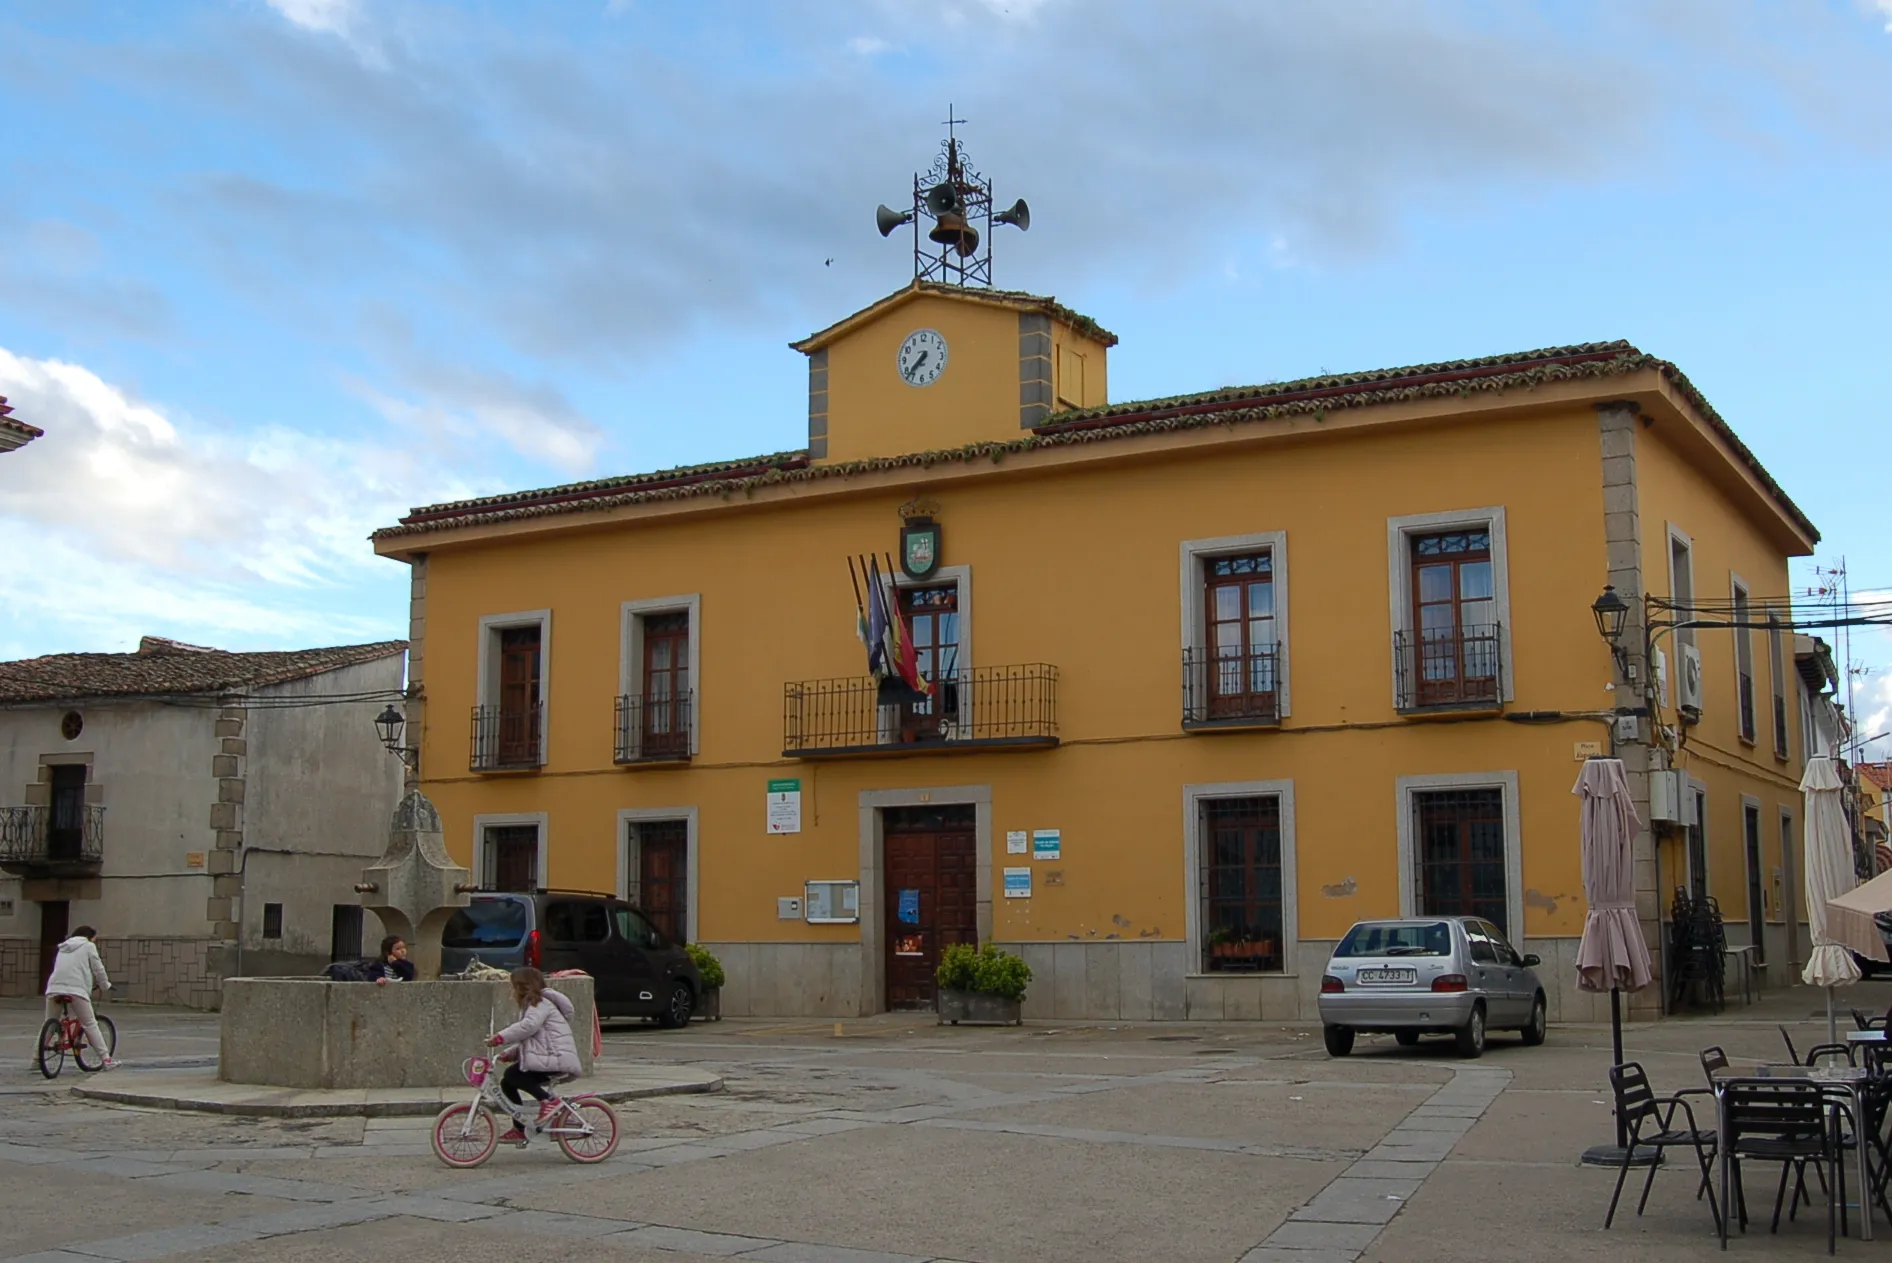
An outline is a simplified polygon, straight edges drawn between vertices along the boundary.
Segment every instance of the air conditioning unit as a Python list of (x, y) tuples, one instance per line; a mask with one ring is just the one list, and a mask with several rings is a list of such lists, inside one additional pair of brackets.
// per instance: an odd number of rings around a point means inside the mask
[(1680, 666), (1678, 685), (1678, 706), (1691, 722), (1700, 718), (1702, 707), (1702, 694), (1703, 676), (1700, 652), (1697, 646), (1684, 644), (1679, 646)]
[(1675, 769), (1650, 772), (1649, 814), (1651, 823), (1680, 823), (1683, 818), (1683, 804), (1686, 785), (1686, 773)]

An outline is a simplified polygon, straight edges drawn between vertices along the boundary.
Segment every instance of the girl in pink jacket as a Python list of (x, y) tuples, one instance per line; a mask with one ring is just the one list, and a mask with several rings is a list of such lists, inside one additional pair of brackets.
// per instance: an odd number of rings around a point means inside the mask
[(501, 1143), (524, 1144), (527, 1139), (518, 1110), (522, 1106), (521, 1089), (541, 1103), (535, 1126), (543, 1126), (560, 1109), (561, 1101), (546, 1085), (557, 1075), (577, 1076), (582, 1070), (570, 1021), (575, 1009), (568, 997), (546, 988), (542, 971), (530, 967), (512, 970), (511, 982), (514, 999), (521, 1009), (520, 1019), (491, 1037), (493, 1047), (510, 1049), (498, 1059), (511, 1061), (501, 1080), (502, 1093), (515, 1108), (514, 1126), (498, 1139)]

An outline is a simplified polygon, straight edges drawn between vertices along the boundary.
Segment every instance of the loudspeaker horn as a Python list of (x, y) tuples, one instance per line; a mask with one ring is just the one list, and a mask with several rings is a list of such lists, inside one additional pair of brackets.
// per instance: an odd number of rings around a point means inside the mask
[(928, 190), (924, 195), (927, 208), (935, 217), (957, 216), (964, 217), (964, 203), (958, 190), (952, 183), (942, 183)]
[(876, 208), (876, 222), (881, 236), (886, 237), (896, 228), (911, 222), (914, 217), (913, 211), (897, 212), (882, 204)]
[(1020, 198), (1010, 208), (993, 216), (994, 222), (1015, 225), (1023, 231), (1028, 231), (1031, 220), (1029, 208), (1025, 200)]

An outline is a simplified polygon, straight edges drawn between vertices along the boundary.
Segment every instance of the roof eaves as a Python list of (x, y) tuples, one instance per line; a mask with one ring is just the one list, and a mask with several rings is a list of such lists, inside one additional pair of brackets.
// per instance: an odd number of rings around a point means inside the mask
[(849, 330), (877, 316), (892, 306), (921, 295), (931, 295), (1044, 313), (1107, 347), (1118, 345), (1119, 338), (1089, 317), (1059, 303), (1054, 298), (1017, 291), (987, 289), (916, 280), (841, 320), (788, 345), (793, 349), (806, 354), (817, 351), (832, 343)]

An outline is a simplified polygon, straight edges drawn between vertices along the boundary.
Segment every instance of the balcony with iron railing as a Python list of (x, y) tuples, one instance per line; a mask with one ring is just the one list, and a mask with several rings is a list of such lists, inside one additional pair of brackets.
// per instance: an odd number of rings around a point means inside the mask
[(477, 772), (537, 770), (544, 762), (543, 703), (523, 708), (494, 706), (477, 706), (472, 709), (470, 770)]
[(692, 693), (685, 692), (659, 697), (624, 695), (616, 699), (614, 759), (621, 766), (687, 762), (692, 756)]
[(1280, 722), (1278, 649), (1271, 645), (1264, 649), (1247, 652), (1192, 648), (1183, 652), (1182, 723), (1186, 730), (1211, 730), (1278, 726)]
[(1502, 707), (1503, 642), (1501, 624), (1467, 625), (1454, 630), (1417, 632), (1408, 630), (1395, 633), (1396, 706), (1401, 713), (1418, 714), (1437, 711), (1496, 710)]
[(874, 678), (862, 677), (791, 682), (784, 687), (784, 757), (807, 758), (940, 753), (971, 750), (1051, 748), (1058, 744), (1056, 705), (1057, 668), (1044, 664), (981, 667), (947, 674), (934, 682), (931, 698), (904, 701)]
[(103, 806), (50, 807), (42, 806), (0, 807), (0, 870), (19, 877), (77, 877), (98, 875), (103, 863)]

